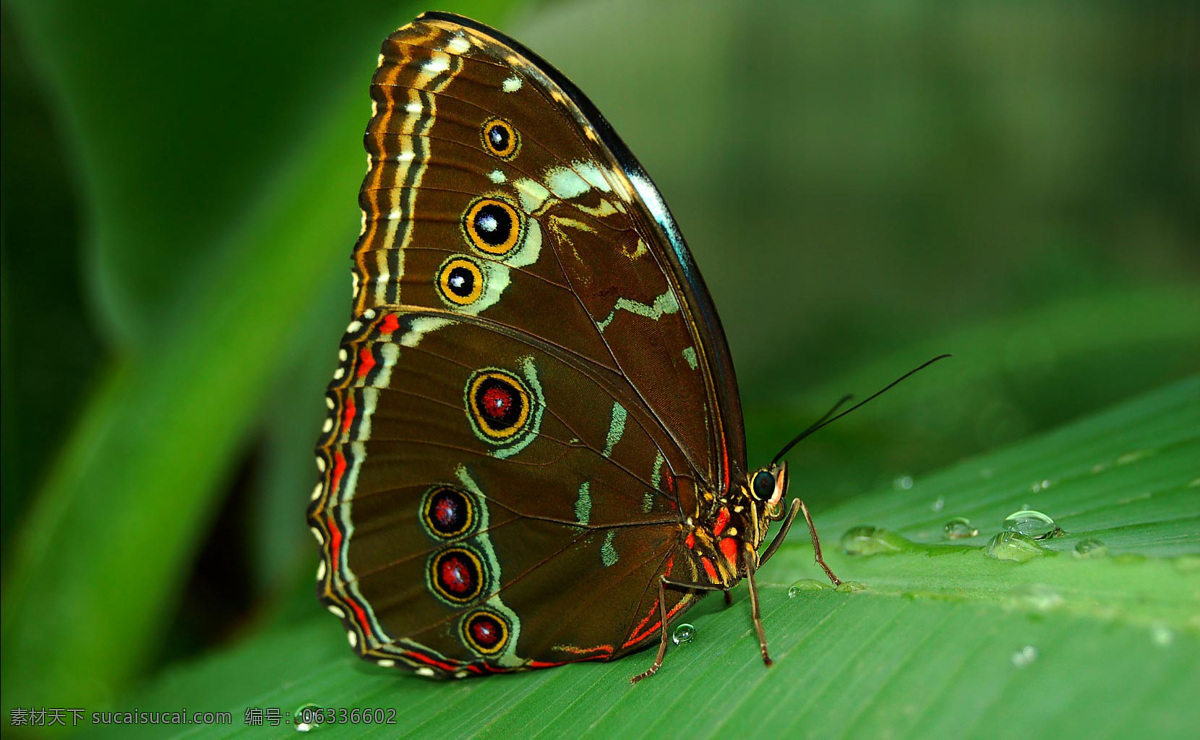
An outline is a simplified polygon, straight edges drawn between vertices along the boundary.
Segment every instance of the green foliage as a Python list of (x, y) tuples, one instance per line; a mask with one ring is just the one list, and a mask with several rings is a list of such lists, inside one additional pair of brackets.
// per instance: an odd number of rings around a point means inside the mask
[[(720, 309), (742, 381), (753, 464), (763, 460), (845, 391), (864, 395), (936, 353), (957, 355), (803, 444), (793, 456), (793, 488), (810, 503), (831, 547), (853, 525), (887, 527), (900, 553), (831, 561), (867, 591), (786, 593), (792, 580), (816, 575), (799, 534), (764, 572), (765, 619), (778, 666), (761, 668), (743, 599), (724, 611), (714, 599), (689, 614), (697, 639), (672, 650), (662, 674), (632, 690), (625, 683), (651, 656), (448, 686), (396, 677), (352, 660), (332, 621), (311, 598), (314, 552), (303, 525), (322, 395), (346, 312), (369, 77), (381, 37), (426, 8), (412, 3), (190, 5), (16, 0), (4, 4), (3, 250), (3, 706), (122, 706), (167, 707), (399, 706), (403, 729), (437, 732), (711, 734), (747, 727), (821, 734), (1173, 734), (1194, 725), (1197, 678), (1197, 382), (1184, 379), (1200, 368), (1200, 249), (1195, 48), (1200, 11), (1190, 5), (964, 4), (695, 3), (646, 7), (632, 0), (540, 5), (515, 20), (509, 2), (465, 2), (445, 8), (497, 24), (558, 65), (592, 96), (653, 174), (675, 211)], [(1004, 517), (1024, 505), (1050, 513), (1066, 532), (1028, 563), (996, 562), (981, 551)], [(946, 544), (941, 527), (951, 516), (968, 516), (982, 535)], [(1086, 561), (1071, 554), (1083, 537), (1103, 539), (1110, 556)]]
[[(440, 684), (378, 668), (353, 658), (331, 618), (264, 636), (238, 649), (167, 676), (133, 702), (134, 707), (221, 707), (233, 710), (235, 735), (251, 737), (262, 729), (242, 726), (245, 707), (278, 707), (287, 718), (300, 706), (396, 708), (395, 725), (321, 727), (321, 737), (422, 735), (469, 736), (719, 737), (751, 727), (755, 736), (871, 737), (898, 735), (1020, 737), (1189, 736), (1200, 721), (1200, 709), (1191, 697), (1200, 679), (1200, 548), (1195, 502), (1200, 481), (1195, 463), (1200, 450), (1200, 378), (1191, 379), (1046, 435), (967, 461), (913, 482), (866, 495), (818, 516), (829, 563), (841, 577), (863, 583), (864, 591), (823, 588), (789, 591), (790, 582), (821, 577), (804, 531), (796, 533), (761, 574), (764, 619), (775, 666), (761, 665), (744, 586), (727, 608), (714, 596), (682, 618), (696, 626), (696, 638), (670, 650), (659, 674), (633, 687), (627, 680), (653, 659), (650, 651), (607, 664), (582, 664), (518, 675)], [(1024, 564), (985, 557), (984, 541), (998, 532), (1005, 515), (1029, 504), (1051, 515), (1066, 532), (1034, 546), (1042, 554)], [(863, 521), (889, 527), (906, 538), (896, 554), (847, 556), (835, 544), (840, 533)], [(977, 537), (948, 543), (941, 527), (950, 517), (966, 515), (981, 530)], [(1099, 538), (1108, 554), (1082, 557), (1078, 543)], [(226, 737), (227, 728), (191, 732), (192, 737)]]

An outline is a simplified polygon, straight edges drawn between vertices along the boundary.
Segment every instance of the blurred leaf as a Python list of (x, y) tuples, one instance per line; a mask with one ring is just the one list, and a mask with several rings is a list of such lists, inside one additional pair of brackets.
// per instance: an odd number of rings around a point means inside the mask
[(1152, 290), (1117, 290), (1040, 305), (932, 338), (874, 360), (817, 387), (797, 389), (774, 402), (747, 404), (746, 413), (752, 464), (768, 456), (823, 413), (842, 393), (853, 392), (861, 399), (923, 361), (946, 351), (956, 356), (906, 381), (903, 385), (805, 441), (790, 455), (803, 496), (826, 505), (855, 496), (897, 476), (921, 473), (969, 455), (1020, 439), (1032, 432), (1055, 427), (1151, 386), (1184, 377), (1200, 365), (1200, 289), (1162, 287)]
[[(243, 725), (245, 707), (278, 707), (287, 718), (300, 706), (395, 708), (394, 725), (322, 727), (322, 737), (426, 735), (505, 737), (577, 736), (721, 736), (737, 732), (768, 736), (865, 736), (898, 735), (1019, 737), (1120, 736), (1190, 737), (1200, 720), (1194, 693), (1200, 672), (1200, 546), (1194, 506), (1200, 448), (1200, 379), (1195, 377), (1055, 432), (932, 474), (908, 490), (886, 490), (817, 516), (834, 570), (866, 584), (865, 592), (802, 591), (790, 599), (787, 584), (798, 577), (817, 577), (810, 547), (797, 536), (763, 572), (764, 620), (776, 665), (762, 667), (743, 589), (729, 609), (711, 598), (684, 617), (698, 630), (694, 641), (671, 649), (660, 674), (633, 688), (627, 679), (650, 663), (652, 651), (604, 665), (580, 664), (526, 674), (439, 684), (396, 674), (353, 659), (331, 619), (267, 636), (226, 654), (168, 674), (135, 701), (136, 706), (232, 711), (234, 735), (252, 737), (264, 730)], [(980, 546), (1012, 508), (1030, 502), (1054, 516), (1068, 533), (1026, 564), (988, 559)], [(837, 552), (837, 535), (850, 524), (884, 525), (912, 538), (900, 554), (852, 557)], [(970, 544), (944, 545), (939, 525), (951, 515), (970, 515), (983, 532)], [(1111, 551), (1108, 557), (1078, 558), (1072, 549), (1083, 537), (1101, 537)], [(229, 736), (227, 728), (189, 728), (189, 737)], [(930, 496), (942, 497), (944, 509), (931, 513)], [(1032, 480), (1052, 482), (1037, 493), (1029, 488)]]
[[(4, 554), (7, 559), (14, 527), (27, 507), (88, 392), (102, 357), (95, 321), (86, 304), (81, 271), (77, 268), (81, 261), (81, 229), (77, 199), (77, 175), (63, 139), (61, 125), (48, 108), (44, 82), (32, 64), (24, 40), (9, 21), (9, 6), (3, 5), (2, 101), (5, 114), (1, 135), (3, 167), (0, 171), (5, 202), (0, 217), (2, 291), (3, 397), (0, 410), (3, 420), (3, 457), (10, 462), (2, 468), (3, 497), (0, 501)], [(48, 252), (59, 269), (47, 269)]]
[(265, 425), (261, 432), (263, 449), (258, 461), (253, 489), (254, 501), (248, 528), (252, 550), (250, 559), (258, 585), (269, 593), (293, 582), (298, 566), (302, 566), (307, 579), (311, 574), (312, 539), (305, 518), (296, 516), (297, 502), (315, 484), (313, 459), (314, 429), (319, 429), (327, 411), (322, 403), (313, 403), (312, 399), (321, 399), (332, 374), (328, 363), (312, 361), (314, 347), (336, 347), (345, 326), (346, 289), (340, 282), (333, 290), (326, 290), (325, 295), (315, 296), (303, 320), (305, 340), (291, 347), (269, 403), (270, 407), (264, 415)]
[[(346, 258), (359, 221), (353, 200), (362, 176), (361, 134), (367, 114), (367, 85), (379, 41), (388, 31), (418, 14), (412, 6), (338, 16), (346, 25), (311, 19), (327, 37), (353, 41), (353, 63), (331, 78), (313, 74), (314, 90), (305, 77), (279, 73), (274, 86), (305, 88), (288, 113), (299, 122), (256, 128), (254, 117), (237, 118), (215, 141), (243, 153), (247, 134), (279, 160), (266, 168), (262, 159), (248, 154), (250, 189), (231, 183), (229, 171), (202, 180), (212, 198), (184, 191), (215, 157), (204, 127), (173, 128), (152, 92), (164, 85), (175, 86), (165, 99), (180, 106), (190, 90), (206, 90), (259, 67), (241, 56), (214, 81), (194, 56), (207, 48), (207, 34), (231, 23), (250, 31), (277, 18), (289, 23), (290, 11), (259, 7), (214, 14), (200, 23), (181, 7), (179, 18), (160, 17), (170, 34), (146, 34), (144, 24), (130, 22), (128, 36), (91, 33), (95, 24), (122, 25), (109, 7), (32, 4), (18, 6), (32, 49), (49, 71), (83, 156), (98, 222), (98, 236), (162, 250), (215, 254), (190, 282), (183, 262), (155, 263), (154, 277), (166, 280), (173, 307), (158, 311), (121, 305), (116, 313), (144, 311), (154, 329), (139, 353), (120, 356), (106, 372), (31, 513), (5, 570), (3, 623), (4, 668), (24, 678), (5, 687), (4, 707), (94, 705), (111, 697), (154, 655), (193, 554), (219, 499), (220, 486), (290, 348), (309, 345), (298, 332), (311, 301), (336, 281), (348, 287)], [(262, 43), (275, 35), (263, 32), (238, 47), (272, 70), (289, 46)], [(108, 285), (110, 301), (155, 300), (160, 295), (143, 283), (125, 293)], [(112, 114), (112, 101), (135, 103), (151, 97), (139, 114)], [(132, 269), (145, 254), (133, 252), (100, 261)], [(245, 97), (228, 110), (217, 107), (200, 120), (258, 107)], [(294, 55), (306, 56), (308, 34), (292, 41)], [(129, 125), (139, 115), (160, 122), (149, 128)], [(109, 53), (121, 62), (113, 67), (93, 63)], [(474, 8), (485, 19), (497, 9)], [(220, 96), (207, 93), (204, 106)]]
[[(235, 223), (253, 218), (264, 193), (278, 188), (278, 171), (294, 165), (299, 145), (327, 122), (330, 100), (346, 101), (346, 82), (367, 79), (382, 29), (401, 23), (413, 12), (390, 2), (357, 3), (354, 9), (271, 0), (250, 5), (227, 1), (200, 6), (143, 1), (99, 5), (75, 0), (18, 2), (10, 3), (51, 84), (52, 95), (69, 128), (89, 206), (94, 268), (107, 326), (122, 344), (154, 346), (214, 278), (211, 262), (237, 263), (241, 247), (228, 237)], [(340, 149), (349, 153), (356, 139), (348, 138)]]

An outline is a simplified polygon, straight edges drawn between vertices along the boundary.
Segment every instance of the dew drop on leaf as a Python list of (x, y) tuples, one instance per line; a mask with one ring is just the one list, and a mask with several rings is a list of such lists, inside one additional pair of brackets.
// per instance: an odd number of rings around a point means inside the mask
[(1064, 532), (1051, 517), (1039, 511), (1027, 509), (1022, 509), (1011, 514), (1004, 520), (1003, 527), (1006, 531), (1020, 534), (1035, 540), (1040, 540), (1052, 538), (1060, 535)]
[(1033, 663), (1039, 657), (1039, 652), (1036, 647), (1030, 645), (1026, 645), (1012, 655), (1012, 662), (1018, 668), (1023, 668)]
[(312, 703), (306, 703), (297, 708), (293, 713), (292, 721), (294, 729), (298, 732), (302, 732), (306, 733), (320, 728), (322, 707)]
[(1018, 532), (1004, 531), (993, 536), (988, 542), (984, 549), (985, 556), (1000, 561), (1019, 562), (1025, 562), (1044, 555), (1044, 551), (1038, 543), (1029, 537)]
[(1074, 550), (1075, 557), (1082, 559), (1102, 558), (1108, 556), (1108, 548), (1101, 540), (1094, 538), (1086, 538), (1076, 543)]
[(887, 529), (868, 526), (857, 526), (846, 531), (841, 538), (841, 544), (845, 552), (849, 555), (867, 555), (896, 553), (904, 550), (907, 543), (904, 538), (891, 532)]
[(1156, 623), (1151, 625), (1150, 631), (1152, 640), (1156, 646), (1163, 647), (1168, 647), (1174, 642), (1175, 636), (1174, 631), (1166, 625), (1161, 623)]
[(947, 538), (951, 540), (964, 539), (974, 537), (979, 534), (979, 530), (973, 526), (969, 519), (962, 517), (955, 517), (950, 520), (943, 526), (943, 530)]
[(672, 641), (677, 645), (690, 642), (694, 639), (696, 631), (694, 626), (689, 623), (681, 623), (674, 628), (672, 635)]
[(827, 583), (813, 579), (801, 579), (792, 583), (789, 587), (787, 592), (788, 598), (795, 598), (805, 591), (816, 591), (830, 589), (831, 585)]

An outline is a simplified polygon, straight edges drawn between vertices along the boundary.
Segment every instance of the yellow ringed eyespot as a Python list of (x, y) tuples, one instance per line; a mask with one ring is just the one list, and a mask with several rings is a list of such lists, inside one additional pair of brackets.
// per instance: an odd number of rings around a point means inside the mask
[(530, 405), (528, 392), (517, 378), (506, 373), (495, 371), (477, 373), (469, 382), (466, 394), (471, 418), (480, 432), (491, 442), (505, 442), (523, 429), (529, 419)]
[(485, 147), (491, 154), (507, 161), (515, 157), (520, 145), (520, 136), (514, 127), (506, 121), (500, 118), (491, 118), (484, 123), (481, 130), (481, 136)]
[(470, 613), (461, 623), (461, 632), (464, 640), (470, 648), (484, 655), (493, 655), (502, 651), (508, 641), (510, 630), (507, 620), (500, 615), (490, 610), (480, 609)]
[(442, 264), (437, 275), (437, 284), (441, 296), (454, 305), (465, 306), (475, 302), (482, 295), (484, 287), (484, 275), (479, 265), (473, 260), (463, 257), (452, 257)]
[(424, 497), (421, 510), (422, 520), (428, 532), (434, 536), (443, 539), (451, 539), (467, 533), (475, 526), (476, 516), (476, 506), (473, 497), (457, 489), (442, 484), (428, 490)]
[(505, 201), (494, 198), (482, 198), (473, 203), (468, 209), (463, 220), (463, 227), (470, 244), (483, 253), (500, 256), (510, 253), (520, 242), (524, 225), (521, 215), (514, 207)]
[(470, 548), (460, 546), (446, 549), (431, 557), (428, 564), (428, 574), (429, 582), (438, 595), (453, 603), (460, 604), (470, 603), (483, 592), (486, 571), (479, 555)]

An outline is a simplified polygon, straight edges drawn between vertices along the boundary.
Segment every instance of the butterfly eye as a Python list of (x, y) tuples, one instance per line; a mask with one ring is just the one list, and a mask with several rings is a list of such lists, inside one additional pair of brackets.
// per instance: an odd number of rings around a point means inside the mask
[(515, 157), (520, 144), (520, 138), (518, 133), (508, 122), (498, 118), (493, 118), (485, 122), (482, 128), (482, 138), (484, 146), (491, 154), (507, 161)]
[(483, 292), (484, 280), (481, 268), (472, 260), (456, 256), (443, 264), (438, 273), (437, 283), (441, 296), (452, 304), (459, 306), (469, 305), (479, 299)]
[(774, 476), (766, 470), (760, 470), (754, 476), (751, 487), (754, 498), (761, 500), (769, 500), (775, 492), (776, 482)]
[(486, 198), (477, 201), (470, 207), (464, 217), (463, 227), (471, 244), (482, 252), (494, 255), (505, 255), (512, 251), (520, 241), (522, 230), (522, 222), (520, 216), (514, 207), (501, 200)]

